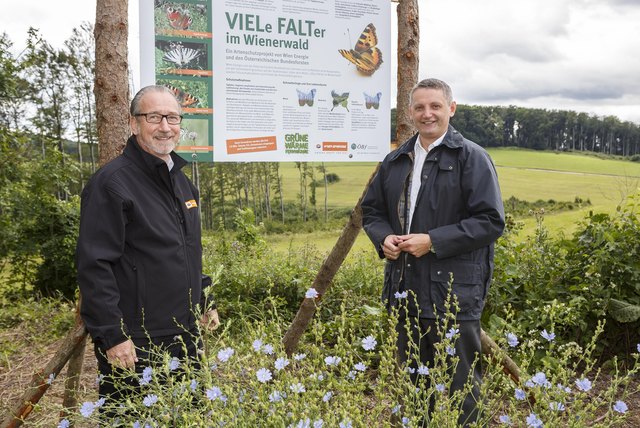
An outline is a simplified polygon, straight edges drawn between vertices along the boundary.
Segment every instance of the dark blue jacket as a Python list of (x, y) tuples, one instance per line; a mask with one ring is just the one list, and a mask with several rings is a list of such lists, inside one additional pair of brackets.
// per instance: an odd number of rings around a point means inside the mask
[(78, 240), (76, 257), (79, 284), (82, 297), (81, 314), (89, 332), (96, 343), (105, 350), (126, 340), (126, 334), (135, 337), (173, 335), (195, 327), (194, 310), (201, 297), (202, 287), (202, 255), (200, 222), (198, 210), (199, 199), (197, 190), (180, 169), (187, 163), (172, 151), (174, 166), (170, 173), (164, 160), (142, 151), (135, 138), (131, 136), (122, 154), (96, 172), (82, 192), (80, 231)]
[[(443, 313), (451, 279), (453, 295), (457, 296), (459, 308), (457, 315), (458, 320), (476, 320), (480, 318), (493, 272), (494, 241), (502, 234), (504, 226), (504, 211), (496, 171), (488, 153), (478, 145), (466, 139), (450, 125), (443, 142), (428, 153), (421, 175), (421, 184), (410, 231), (406, 230), (408, 187), (412, 178), (414, 150), (417, 134), (384, 159), (362, 202), (364, 229), (378, 250), (380, 257), (384, 257), (380, 246), (389, 234), (426, 233), (430, 235), (435, 253), (428, 253), (420, 258), (404, 253), (395, 261), (386, 261), (383, 296), (389, 308), (397, 303), (394, 293), (407, 290), (416, 294), (419, 311), (419, 317), (435, 318), (434, 306)], [(410, 314), (416, 316), (418, 311), (409, 292)]]

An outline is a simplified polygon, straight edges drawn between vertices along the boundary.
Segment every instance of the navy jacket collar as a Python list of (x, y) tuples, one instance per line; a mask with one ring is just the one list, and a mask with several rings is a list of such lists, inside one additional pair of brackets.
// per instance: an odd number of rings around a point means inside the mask
[[(463, 141), (464, 139), (461, 134), (450, 125), (449, 124), (447, 132), (440, 146), (444, 146), (448, 147), (452, 149), (456, 149), (462, 147)], [(416, 133), (399, 147), (396, 150), (392, 155), (390, 159), (392, 161), (396, 160), (399, 156), (404, 155), (408, 155), (414, 151), (414, 147), (419, 133)]]

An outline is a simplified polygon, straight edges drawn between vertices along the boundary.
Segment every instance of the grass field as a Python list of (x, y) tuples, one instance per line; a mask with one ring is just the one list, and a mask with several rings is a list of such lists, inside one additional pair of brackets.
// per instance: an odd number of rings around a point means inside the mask
[[(587, 154), (544, 152), (511, 148), (495, 148), (488, 150), (496, 164), (504, 200), (514, 196), (521, 200), (532, 201), (540, 200), (574, 201), (576, 197), (591, 201), (592, 205), (570, 211), (546, 214), (545, 224), (551, 232), (569, 234), (575, 230), (577, 223), (587, 215), (590, 210), (597, 212), (613, 212), (623, 199), (640, 188), (640, 163), (602, 158)], [(327, 172), (339, 175), (339, 181), (328, 186), (328, 208), (350, 208), (355, 206), (377, 164), (372, 163), (326, 163)], [(312, 244), (321, 249), (330, 249), (339, 235), (338, 231), (307, 234), (282, 235), (268, 239), (277, 249), (285, 250), (292, 245)], [(299, 172), (294, 163), (282, 163), (280, 167), (283, 180), (285, 198), (293, 200), (299, 192)], [(534, 230), (535, 222), (531, 217), (524, 220), (525, 227), (520, 237), (525, 237)], [(355, 245), (355, 250), (368, 248), (370, 244), (362, 233)], [(324, 187), (317, 187), (317, 208), (321, 210), (324, 203)], [(322, 181), (322, 174), (316, 170), (316, 180)], [(314, 168), (320, 163), (310, 163)]]

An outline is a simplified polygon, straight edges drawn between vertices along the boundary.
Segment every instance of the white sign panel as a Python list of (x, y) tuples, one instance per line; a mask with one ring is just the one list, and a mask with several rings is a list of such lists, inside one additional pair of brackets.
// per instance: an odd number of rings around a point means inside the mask
[(212, 4), (213, 76), (213, 158), (218, 161), (380, 161), (389, 150), (390, 142), (390, 8), (388, 0), (217, 0)]

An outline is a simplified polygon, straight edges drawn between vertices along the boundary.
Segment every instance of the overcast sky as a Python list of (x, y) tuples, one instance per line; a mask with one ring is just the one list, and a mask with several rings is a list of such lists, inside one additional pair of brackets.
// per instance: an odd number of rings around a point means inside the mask
[[(574, 110), (600, 115), (614, 115), (640, 124), (640, 0), (419, 0), (421, 24), (420, 77), (438, 77), (451, 83), (457, 102), (465, 104), (506, 105)], [(57, 1), (23, 0), (4, 3), (0, 17), (0, 30), (8, 33), (17, 51), (24, 47), (29, 26), (40, 29), (43, 38), (58, 48), (84, 20), (93, 22), (95, 18), (95, 0), (61, 0)], [(138, 0), (128, 0), (132, 11), (132, 40), (136, 40)], [(136, 59), (132, 57), (132, 68), (137, 68)], [(390, 62), (395, 67), (395, 51)], [(130, 49), (137, 53), (137, 46)]]

